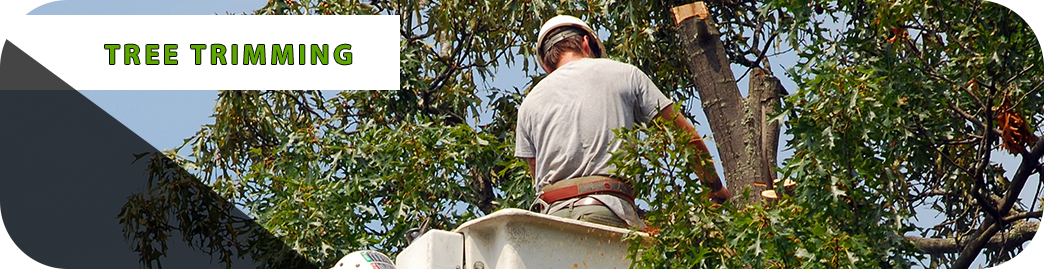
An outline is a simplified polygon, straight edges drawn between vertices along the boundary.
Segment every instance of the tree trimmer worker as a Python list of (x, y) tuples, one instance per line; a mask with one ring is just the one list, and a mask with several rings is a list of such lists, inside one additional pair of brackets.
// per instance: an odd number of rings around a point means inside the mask
[[(689, 144), (701, 153), (708, 153), (707, 147), (688, 121), (676, 111), (671, 100), (666, 97), (641, 70), (631, 65), (607, 59), (605, 50), (596, 34), (586, 23), (575, 17), (560, 15), (545, 22), (540, 31), (537, 45), (539, 65), (549, 74), (535, 86), (526, 97), (518, 112), (515, 156), (525, 160), (532, 175), (542, 209), (542, 213), (623, 228), (644, 228), (644, 224), (638, 216), (630, 187), (627, 183), (607, 175), (612, 168), (607, 163), (611, 155), (622, 143), (614, 137), (612, 130), (647, 122), (656, 117), (665, 118), (672, 126), (692, 135)], [(712, 167), (707, 170), (697, 167), (698, 176), (712, 191), (712, 198), (718, 200), (730, 199), (731, 194), (722, 184)]]

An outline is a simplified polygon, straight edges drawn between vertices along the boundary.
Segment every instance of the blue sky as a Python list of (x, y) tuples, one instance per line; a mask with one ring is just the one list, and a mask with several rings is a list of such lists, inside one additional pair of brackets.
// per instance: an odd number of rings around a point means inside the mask
[[(211, 116), (217, 91), (81, 91), (85, 96), (155, 147), (161, 150), (179, 146), (185, 138), (191, 137), (202, 125), (214, 122)], [(247, 13), (264, 5), (269, 0), (181, 0), (177, 1), (165, 0), (65, 0), (44, 5), (28, 13), (35, 15), (181, 15), (235, 14)], [(523, 86), (523, 76), (520, 71), (507, 69), (498, 73), (499, 80), (494, 80), (490, 85), (502, 88), (512, 88), (508, 85)], [(1007, 167), (1015, 168), (1019, 164), (1014, 159), (1005, 154), (996, 154)], [(780, 58), (772, 61), (789, 67), (796, 59)], [(700, 109), (691, 109), (697, 117), (695, 121), (706, 122), (703, 113)], [(707, 124), (696, 125), (699, 133), (710, 136)], [(692, 108), (700, 108), (699, 104), (686, 104)], [(786, 82), (788, 88), (794, 88), (794, 83)], [(735, 67), (734, 71), (739, 74), (744, 70)], [(1027, 189), (1032, 190), (1035, 186), (1029, 183)], [(782, 153), (781, 159), (788, 157), (788, 153)], [(783, 74), (782, 70), (774, 70), (778, 74)], [(746, 85), (740, 85), (740, 89), (747, 89)], [(718, 152), (711, 152), (716, 157)], [(933, 216), (927, 217), (931, 222)], [(1028, 12), (1021, 12), (1028, 16)]]
[(218, 91), (197, 91), (79, 91), (85, 96), (156, 148), (160, 150), (177, 148), (183, 140), (193, 135), (203, 125), (215, 122), (211, 117)]
[[(81, 93), (152, 145), (160, 150), (178, 147), (183, 140), (194, 134), (203, 124), (214, 123), (211, 117), (218, 91), (193, 91), (81, 91)], [(237, 14), (248, 13), (263, 6), (269, 0), (180, 0), (176, 1), (162, 0), (64, 0), (43, 5), (28, 13), (32, 15), (188, 15)]]
[(235, 14), (248, 13), (263, 6), (269, 0), (179, 0), (175, 1), (167, 0), (61, 0), (63, 1), (49, 3), (41, 6), (29, 13), (31, 15), (164, 15), (206, 15), (231, 13)]

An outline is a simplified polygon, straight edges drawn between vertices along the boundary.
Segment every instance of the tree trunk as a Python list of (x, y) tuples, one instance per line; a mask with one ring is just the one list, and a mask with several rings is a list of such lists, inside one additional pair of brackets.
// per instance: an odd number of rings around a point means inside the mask
[[(780, 128), (780, 122), (769, 120), (777, 111), (783, 90), (778, 79), (761, 69), (752, 69), (748, 98), (741, 97), (716, 25), (702, 1), (672, 8), (679, 36), (691, 77), (695, 84), (715, 140), (723, 167), (726, 185), (734, 194), (734, 202), (741, 206), (748, 204), (755, 205), (763, 200), (759, 194), (763, 189), (752, 183), (764, 183), (771, 188), (774, 179)], [(951, 268), (967, 268), (983, 249), (1008, 249), (1027, 241), (1035, 234), (1039, 223), (1023, 222), (1011, 227), (1016, 215), (1011, 214), (1001, 219), (989, 216), (972, 235), (957, 239), (924, 238), (907, 236), (907, 240), (919, 247), (922, 252), (931, 254), (960, 253)], [(985, 212), (1010, 212), (1029, 176), (1035, 171), (1041, 169), (1042, 141), (1037, 140), (1029, 151), (1022, 154), (1024, 159), (1007, 190), (1004, 198), (999, 204), (983, 203)], [(743, 190), (748, 187), (753, 191), (749, 199), (744, 199)], [(1029, 213), (1040, 219), (1041, 211)]]
[[(720, 35), (703, 2), (697, 2), (672, 9), (678, 29), (680, 41), (685, 51), (687, 63), (697, 90), (722, 162), (726, 185), (734, 194), (734, 202), (740, 205), (761, 203), (761, 188), (752, 184), (756, 182), (771, 183), (771, 166), (766, 162), (763, 144), (763, 128), (765, 115), (763, 109), (763, 102), (761, 93), (774, 91), (779, 92), (774, 79), (766, 76), (761, 71), (759, 76), (752, 76), (751, 80), (758, 80), (757, 86), (753, 81), (749, 96), (746, 100), (741, 96), (730, 67)], [(744, 199), (743, 191), (748, 187), (752, 188), (749, 199)], [(776, 155), (774, 147), (769, 150)], [(774, 129), (779, 133), (779, 125)], [(771, 143), (775, 144), (776, 139), (772, 139)]]

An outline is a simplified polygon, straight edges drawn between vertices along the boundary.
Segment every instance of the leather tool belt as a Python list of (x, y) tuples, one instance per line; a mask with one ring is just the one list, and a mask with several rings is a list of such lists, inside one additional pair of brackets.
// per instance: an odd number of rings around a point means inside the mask
[(548, 204), (558, 201), (591, 194), (612, 194), (633, 201), (634, 197), (630, 186), (620, 180), (605, 176), (587, 176), (563, 180), (546, 186), (541, 189), (542, 192), (538, 198)]

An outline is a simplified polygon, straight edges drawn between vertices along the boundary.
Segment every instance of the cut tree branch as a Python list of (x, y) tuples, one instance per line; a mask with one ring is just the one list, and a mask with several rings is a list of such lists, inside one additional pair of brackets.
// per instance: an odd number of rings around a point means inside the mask
[[(703, 1), (671, 8), (676, 23), (680, 42), (691, 77), (695, 83), (702, 105), (707, 117), (722, 163), (727, 187), (734, 193), (739, 193), (746, 187), (763, 180), (764, 168), (762, 156), (762, 141), (761, 102), (749, 103), (758, 99), (758, 95), (749, 96), (752, 100), (746, 100), (741, 96), (731, 69), (729, 60), (716, 25)], [(753, 201), (741, 201), (742, 195), (734, 195), (734, 202), (747, 205)]]

